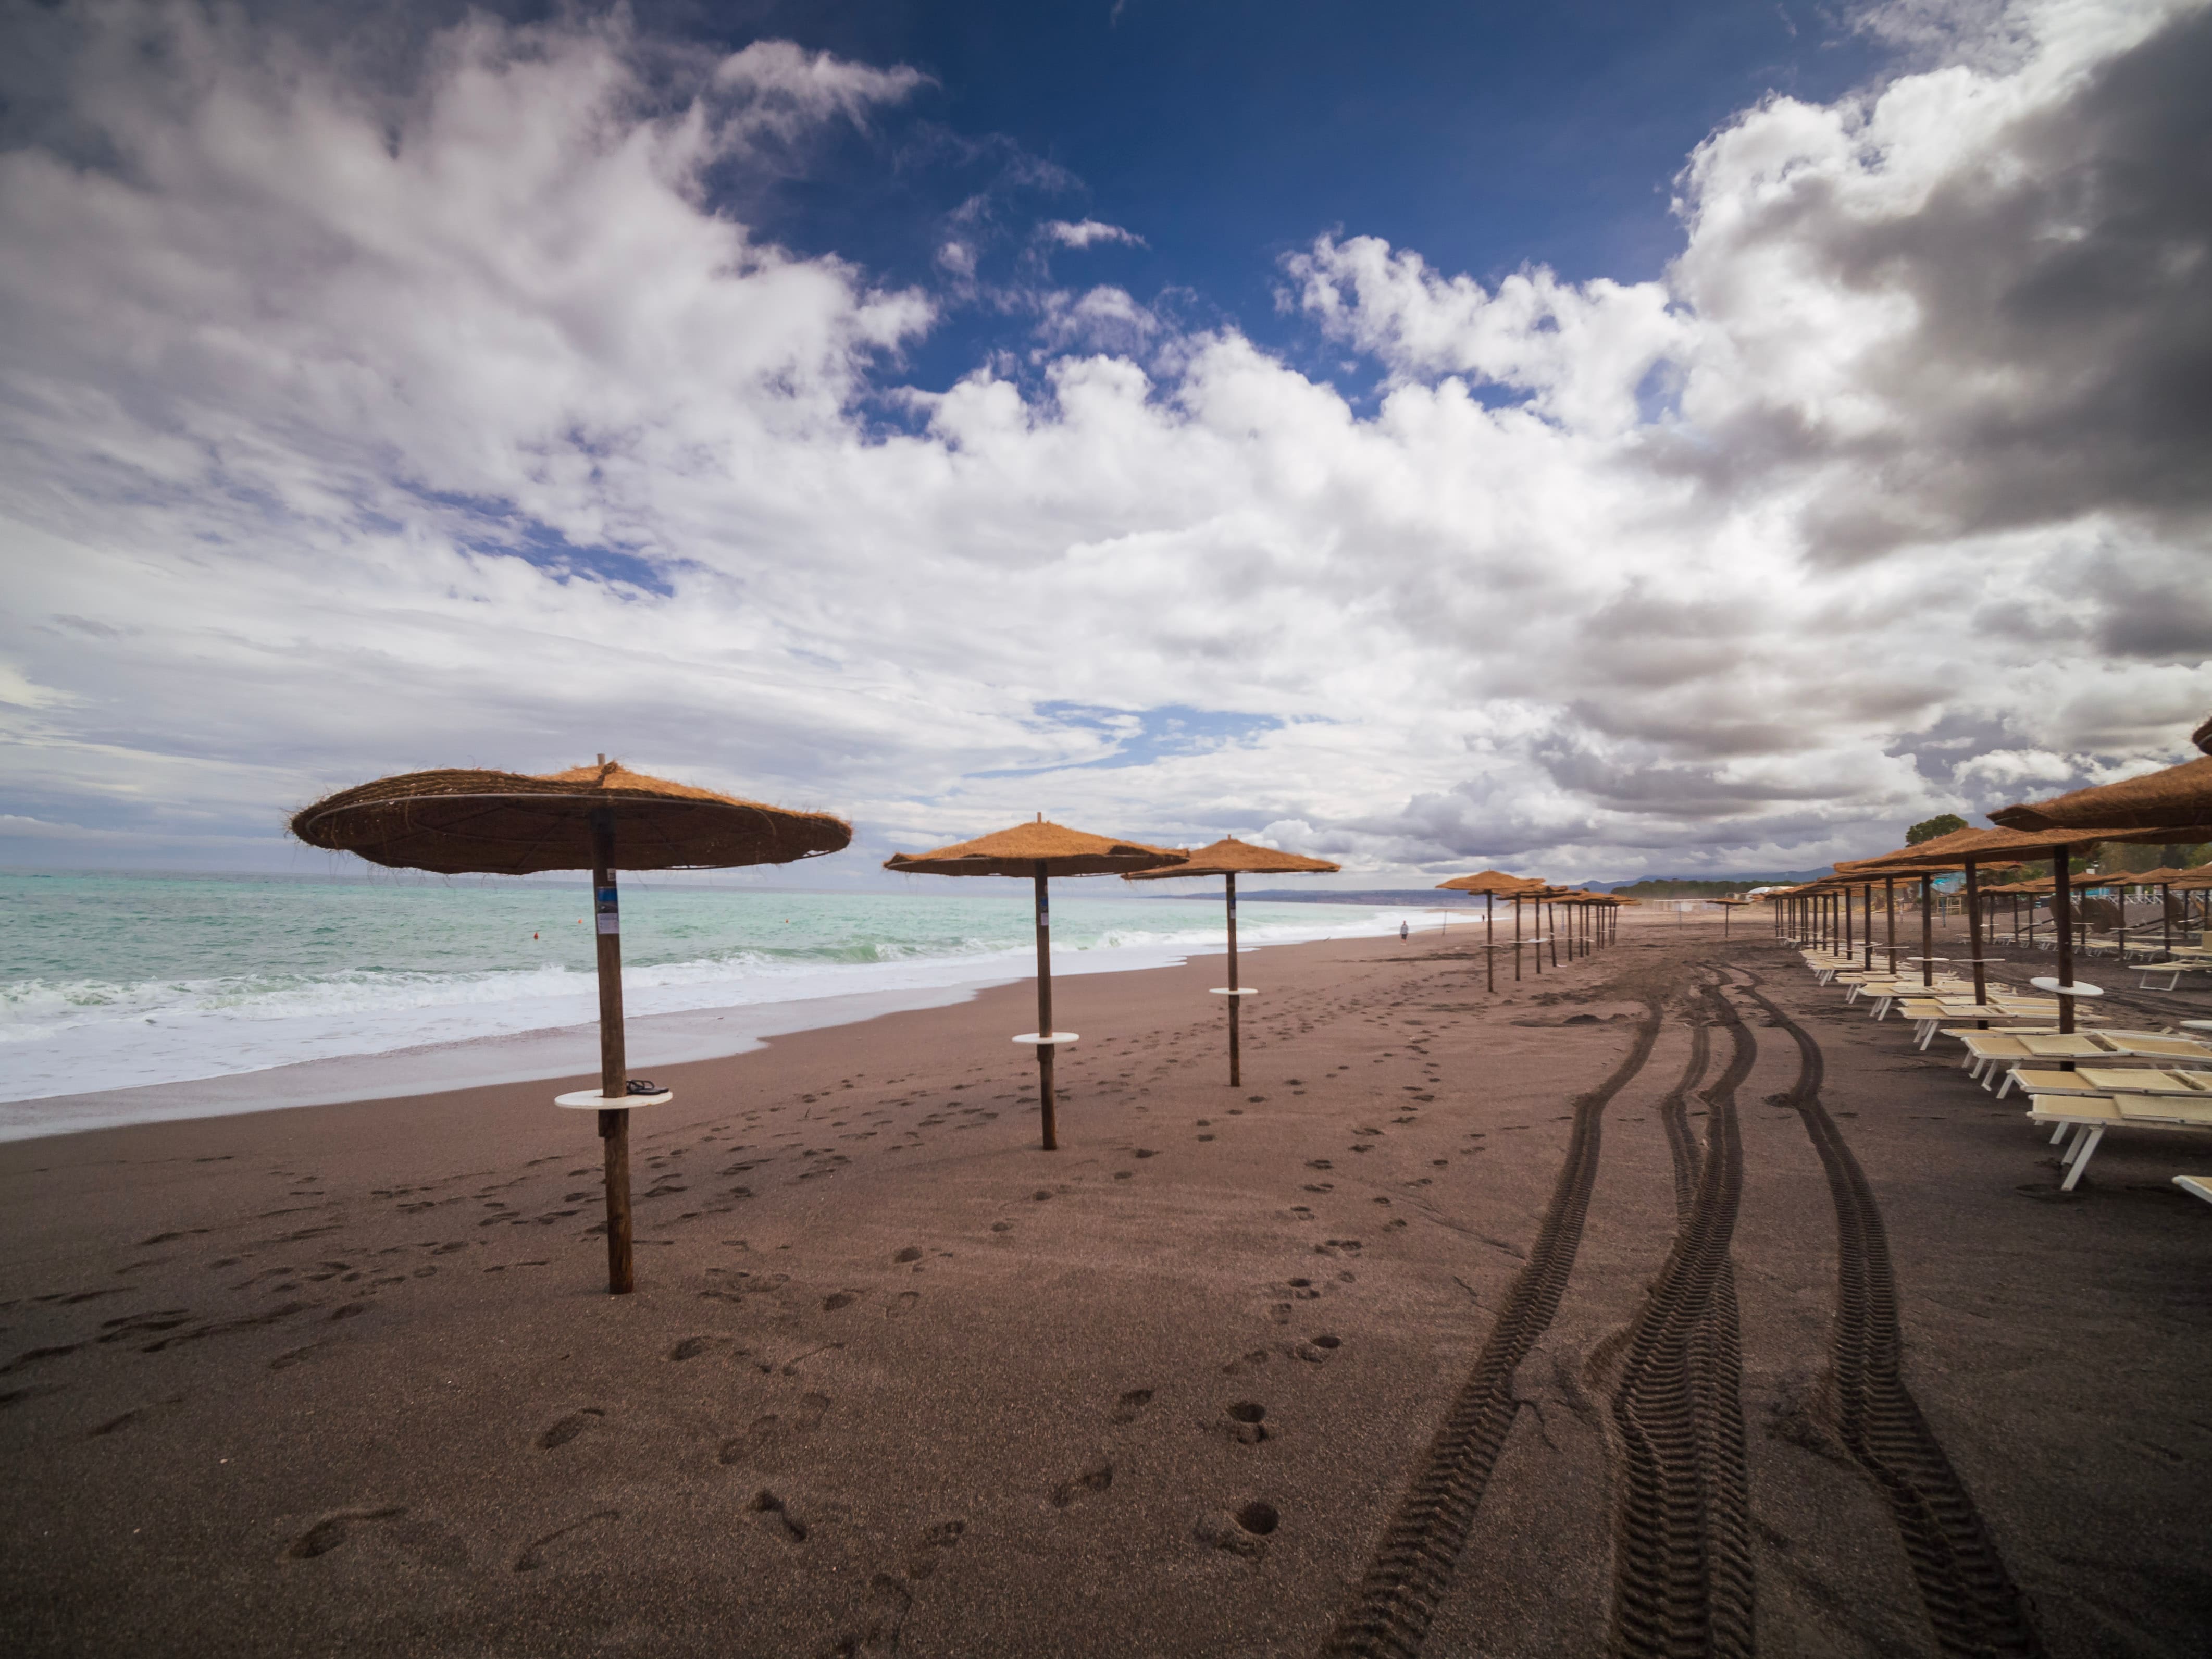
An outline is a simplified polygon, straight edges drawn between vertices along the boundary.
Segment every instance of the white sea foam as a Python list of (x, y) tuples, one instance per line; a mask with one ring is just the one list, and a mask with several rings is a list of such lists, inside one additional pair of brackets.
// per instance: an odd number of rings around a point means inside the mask
[[(569, 959), (527, 966), (355, 966), (301, 946), (296, 906), (281, 892), (264, 907), (269, 956), (284, 969), (126, 979), (89, 974), (22, 975), (0, 982), (0, 1102), (13, 1103), (224, 1077), (313, 1061), (497, 1040), (589, 1025), (597, 1017), (596, 982), (577, 938), (556, 939)], [(1027, 916), (1000, 902), (974, 926), (975, 904), (938, 916), (893, 898), (720, 895), (735, 921), (720, 933), (761, 934), (761, 912), (815, 911), (781, 920), (775, 948), (741, 946), (725, 936), (702, 940), (710, 954), (669, 957), (679, 940), (643, 930), (641, 958), (624, 967), (626, 1012), (633, 1019), (783, 1004), (819, 1004), (821, 1024), (858, 1017), (866, 997), (933, 994), (1021, 980), (1034, 971), (1034, 946), (1012, 944)], [(1201, 909), (1125, 900), (1062, 906), (1053, 957), (1056, 975), (1148, 968), (1222, 950), (1219, 923)], [(1402, 913), (1350, 907), (1249, 906), (1239, 939), (1247, 947), (1396, 930)], [(448, 937), (423, 956), (501, 957), (468, 930), (531, 925), (441, 900)], [(215, 965), (240, 968), (256, 958), (253, 933), (233, 929), (204, 952)], [(0, 1138), (40, 1132), (40, 1113), (0, 1109)], [(813, 951), (786, 944), (806, 921), (833, 944)], [(142, 954), (175, 965), (186, 951), (149, 948)], [(780, 1012), (778, 1029), (801, 1029), (811, 1019)], [(79, 965), (64, 952), (47, 952), (57, 969)]]

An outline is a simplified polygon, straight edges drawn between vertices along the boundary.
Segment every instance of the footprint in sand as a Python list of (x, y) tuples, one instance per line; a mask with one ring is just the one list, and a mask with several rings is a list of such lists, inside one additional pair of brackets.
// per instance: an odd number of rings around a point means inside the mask
[(689, 1360), (706, 1352), (710, 1346), (711, 1339), (705, 1336), (691, 1336), (679, 1340), (666, 1355), (670, 1360), (678, 1362)]
[(921, 1261), (924, 1253), (918, 1246), (908, 1246), (896, 1252), (892, 1259), (895, 1263), (911, 1263)]
[(775, 1413), (758, 1416), (744, 1432), (725, 1441), (718, 1452), (718, 1459), (724, 1466), (757, 1461), (792, 1437), (810, 1431), (819, 1425), (831, 1401), (826, 1395), (811, 1392), (802, 1396), (799, 1407), (787, 1418)]
[(186, 1397), (185, 1394), (178, 1394), (163, 1399), (150, 1405), (135, 1407), (88, 1431), (87, 1438), (102, 1437), (121, 1431), (141, 1419), (157, 1407), (173, 1407), (183, 1403)]
[(1105, 1492), (1112, 1483), (1114, 1470), (1110, 1462), (1101, 1462), (1085, 1468), (1071, 1480), (1060, 1483), (1050, 1494), (1050, 1501), (1054, 1507), (1063, 1510), (1074, 1506), (1087, 1498)]
[(747, 1506), (749, 1512), (759, 1516), (767, 1529), (794, 1545), (805, 1542), (809, 1534), (807, 1525), (791, 1514), (781, 1498), (769, 1489), (759, 1490)]
[(886, 1316), (895, 1318), (903, 1316), (912, 1312), (921, 1298), (918, 1291), (908, 1291), (898, 1293), (886, 1309)]
[(602, 1408), (586, 1407), (558, 1420), (546, 1429), (537, 1437), (536, 1445), (541, 1450), (551, 1450), (565, 1445), (575, 1439), (605, 1415)]
[(1266, 1552), (1266, 1539), (1279, 1524), (1279, 1514), (1271, 1504), (1254, 1500), (1231, 1513), (1216, 1512), (1202, 1516), (1194, 1528), (1199, 1540), (1223, 1552), (1246, 1559), (1256, 1559)]
[(283, 1552), (288, 1559), (310, 1559), (319, 1558), (338, 1547), (348, 1537), (364, 1524), (390, 1521), (405, 1515), (405, 1508), (397, 1506), (376, 1510), (346, 1511), (324, 1518), (293, 1540)]
[(1126, 1424), (1133, 1421), (1153, 1399), (1153, 1390), (1147, 1389), (1139, 1389), (1127, 1391), (1121, 1395), (1109, 1412), (1109, 1421), (1117, 1424)]
[(861, 1292), (853, 1290), (842, 1290), (824, 1298), (819, 1306), (823, 1312), (837, 1311), (851, 1305), (860, 1297)]
[(952, 1548), (964, 1534), (966, 1522), (957, 1517), (935, 1522), (916, 1540), (911, 1550), (906, 1569), (907, 1577), (918, 1581), (929, 1577), (936, 1569), (943, 1553)]
[(1342, 1347), (1341, 1339), (1331, 1334), (1316, 1335), (1297, 1350), (1297, 1357), (1310, 1363), (1325, 1363)]
[(548, 1553), (557, 1542), (603, 1522), (621, 1519), (621, 1510), (605, 1508), (533, 1540), (512, 1563), (511, 1570), (518, 1573), (541, 1571), (548, 1565)]

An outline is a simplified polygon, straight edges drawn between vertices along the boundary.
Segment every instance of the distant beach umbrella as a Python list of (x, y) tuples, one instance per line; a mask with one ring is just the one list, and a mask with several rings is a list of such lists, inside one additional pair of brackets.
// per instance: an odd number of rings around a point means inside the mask
[(1854, 875), (1918, 872), (1923, 880), (1923, 958), (1931, 951), (1926, 902), (1928, 878), (1940, 869), (1962, 868), (1966, 871), (1977, 1004), (1985, 1001), (1979, 910), (1975, 888), (1976, 866), (2048, 857), (2053, 866), (2053, 903), (2058, 972), (2055, 981), (2033, 981), (2059, 997), (2061, 1033), (2074, 1030), (2075, 997), (2102, 995), (2098, 988), (2075, 985), (2073, 974), (2074, 939), (2071, 915), (2071, 858), (2087, 854), (2104, 841), (2141, 842), (2156, 838), (2148, 833), (2110, 826), (2023, 830), (2002, 828), (1987, 830), (1963, 829), (1866, 860), (1838, 864), (1837, 869)]
[(556, 1104), (595, 1111), (605, 1153), (610, 1292), (625, 1294), (634, 1286), (627, 1122), (631, 1109), (666, 1103), (672, 1093), (632, 1084), (628, 1077), (623, 1012), (617, 871), (716, 868), (786, 863), (842, 849), (851, 840), (850, 824), (827, 813), (789, 811), (635, 772), (601, 757), (598, 763), (546, 775), (458, 768), (399, 775), (343, 791), (298, 811), (289, 823), (293, 835), (312, 847), (350, 853), (379, 865), (446, 873), (525, 874), (586, 868), (592, 872), (601, 1047), (600, 1089), (559, 1097)]
[(1241, 873), (1266, 874), (1335, 873), (1342, 867), (1334, 862), (1255, 846), (1229, 836), (1191, 853), (1186, 863), (1169, 868), (1127, 872), (1125, 881), (1149, 881), (1218, 876), (1224, 878), (1228, 952), (1228, 986), (1212, 990), (1227, 1000), (1229, 1064), (1229, 1082), (1231, 1087), (1241, 1085), (1240, 1006), (1243, 997), (1257, 993), (1239, 985), (1237, 933), (1237, 877)]
[(1188, 855), (1183, 851), (1090, 834), (1045, 821), (1040, 813), (1035, 822), (917, 854), (896, 854), (883, 865), (889, 871), (951, 876), (1000, 876), (1033, 880), (1037, 961), (1038, 1030), (1013, 1037), (1013, 1042), (1036, 1047), (1039, 1072), (1042, 1148), (1056, 1151), (1054, 1062), (1056, 1048), (1074, 1043), (1080, 1034), (1054, 1030), (1052, 1014), (1048, 878), (1127, 873), (1182, 865)]
[[(1485, 895), (1486, 898), (1486, 989), (1494, 994), (1494, 963), (1496, 948), (1494, 935), (1494, 908), (1497, 896), (1502, 894), (1514, 897), (1542, 889), (1546, 884), (1536, 878), (1513, 876), (1493, 869), (1451, 878), (1437, 884), (1437, 890)], [(1520, 978), (1519, 910), (1516, 903), (1515, 978)]]

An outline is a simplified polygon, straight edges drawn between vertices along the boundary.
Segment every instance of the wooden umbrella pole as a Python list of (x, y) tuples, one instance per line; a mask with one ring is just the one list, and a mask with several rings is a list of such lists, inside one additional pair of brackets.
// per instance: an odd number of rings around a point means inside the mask
[[(1969, 921), (1970, 954), (1973, 973), (1974, 1000), (1978, 1006), (1984, 1005), (1987, 1000), (1986, 975), (1983, 958), (1983, 933), (1975, 860), (1969, 859), (1965, 861), (1965, 893)], [(1978, 1026), (1986, 1027), (1986, 1021), (1977, 1021)]]
[(1494, 995), (1495, 985), (1494, 965), (1494, 917), (1495, 893), (1486, 893), (1486, 990)]
[[(2069, 860), (2066, 847), (2054, 848), (2053, 867), (2055, 884), (2053, 903), (2057, 929), (2057, 977), (2060, 986), (2069, 990), (2074, 982)], [(2075, 998), (2063, 992), (2059, 998), (2059, 1034), (2071, 1035), (2075, 1028)]]
[(1514, 977), (1516, 983), (1522, 979), (1522, 899), (1516, 893), (1513, 899), (1514, 935), (1515, 960), (1514, 964)]
[(2171, 892), (2170, 884), (2160, 883), (2161, 915), (2163, 929), (2163, 948), (2170, 954), (2172, 947), (2172, 931)]
[(1889, 973), (1893, 976), (1896, 965), (1896, 922), (1894, 877), (1885, 877), (1886, 942)]
[[(1557, 910), (1559, 906), (1555, 903), (1551, 906), (1552, 921), (1546, 930), (1549, 941), (1552, 964), (1555, 969), (1559, 966)], [(1540, 904), (1540, 927), (1546, 927), (1541, 919), (1541, 908)]]
[(1052, 1006), (1048, 892), (1048, 879), (1045, 860), (1037, 860), (1034, 865), (1039, 1042), (1037, 1047), (1041, 1107), (1042, 1150), (1056, 1152), (1054, 1043), (1050, 1041), (1054, 1033)]
[[(592, 815), (594, 920), (601, 1054), (600, 1095), (605, 1099), (625, 1098), (628, 1083), (622, 991), (618, 900), (612, 815), (602, 811)], [(599, 1132), (603, 1140), (610, 1294), (626, 1295), (635, 1289), (627, 1109), (603, 1109), (598, 1113)]]
[(1921, 879), (1922, 941), (1922, 965), (1923, 987), (1932, 986), (1933, 972), (1933, 933), (1934, 916), (1932, 875), (1924, 874)]
[(1241, 1085), (1240, 1019), (1241, 998), (1238, 994), (1237, 923), (1236, 873), (1232, 871), (1225, 873), (1225, 893), (1228, 950), (1228, 1029), (1231, 1085)]

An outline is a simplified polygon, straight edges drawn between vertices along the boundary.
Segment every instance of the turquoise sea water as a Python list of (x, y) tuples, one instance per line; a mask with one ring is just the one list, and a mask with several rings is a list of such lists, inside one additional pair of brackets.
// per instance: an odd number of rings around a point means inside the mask
[[(0, 1101), (218, 1076), (288, 1063), (582, 1024), (595, 1018), (593, 936), (586, 884), (394, 878), (340, 882), (258, 878), (0, 874)], [(832, 894), (687, 887), (631, 877), (622, 886), (625, 1005), (635, 1015), (1004, 978), (1024, 973), (1035, 953), (1028, 897), (1003, 891)], [(1223, 945), (1219, 903), (1122, 896), (1104, 882), (1054, 884), (1054, 972), (1166, 962)], [(1249, 945), (1395, 929), (1399, 914), (1351, 906), (1241, 904), (1240, 938)]]

